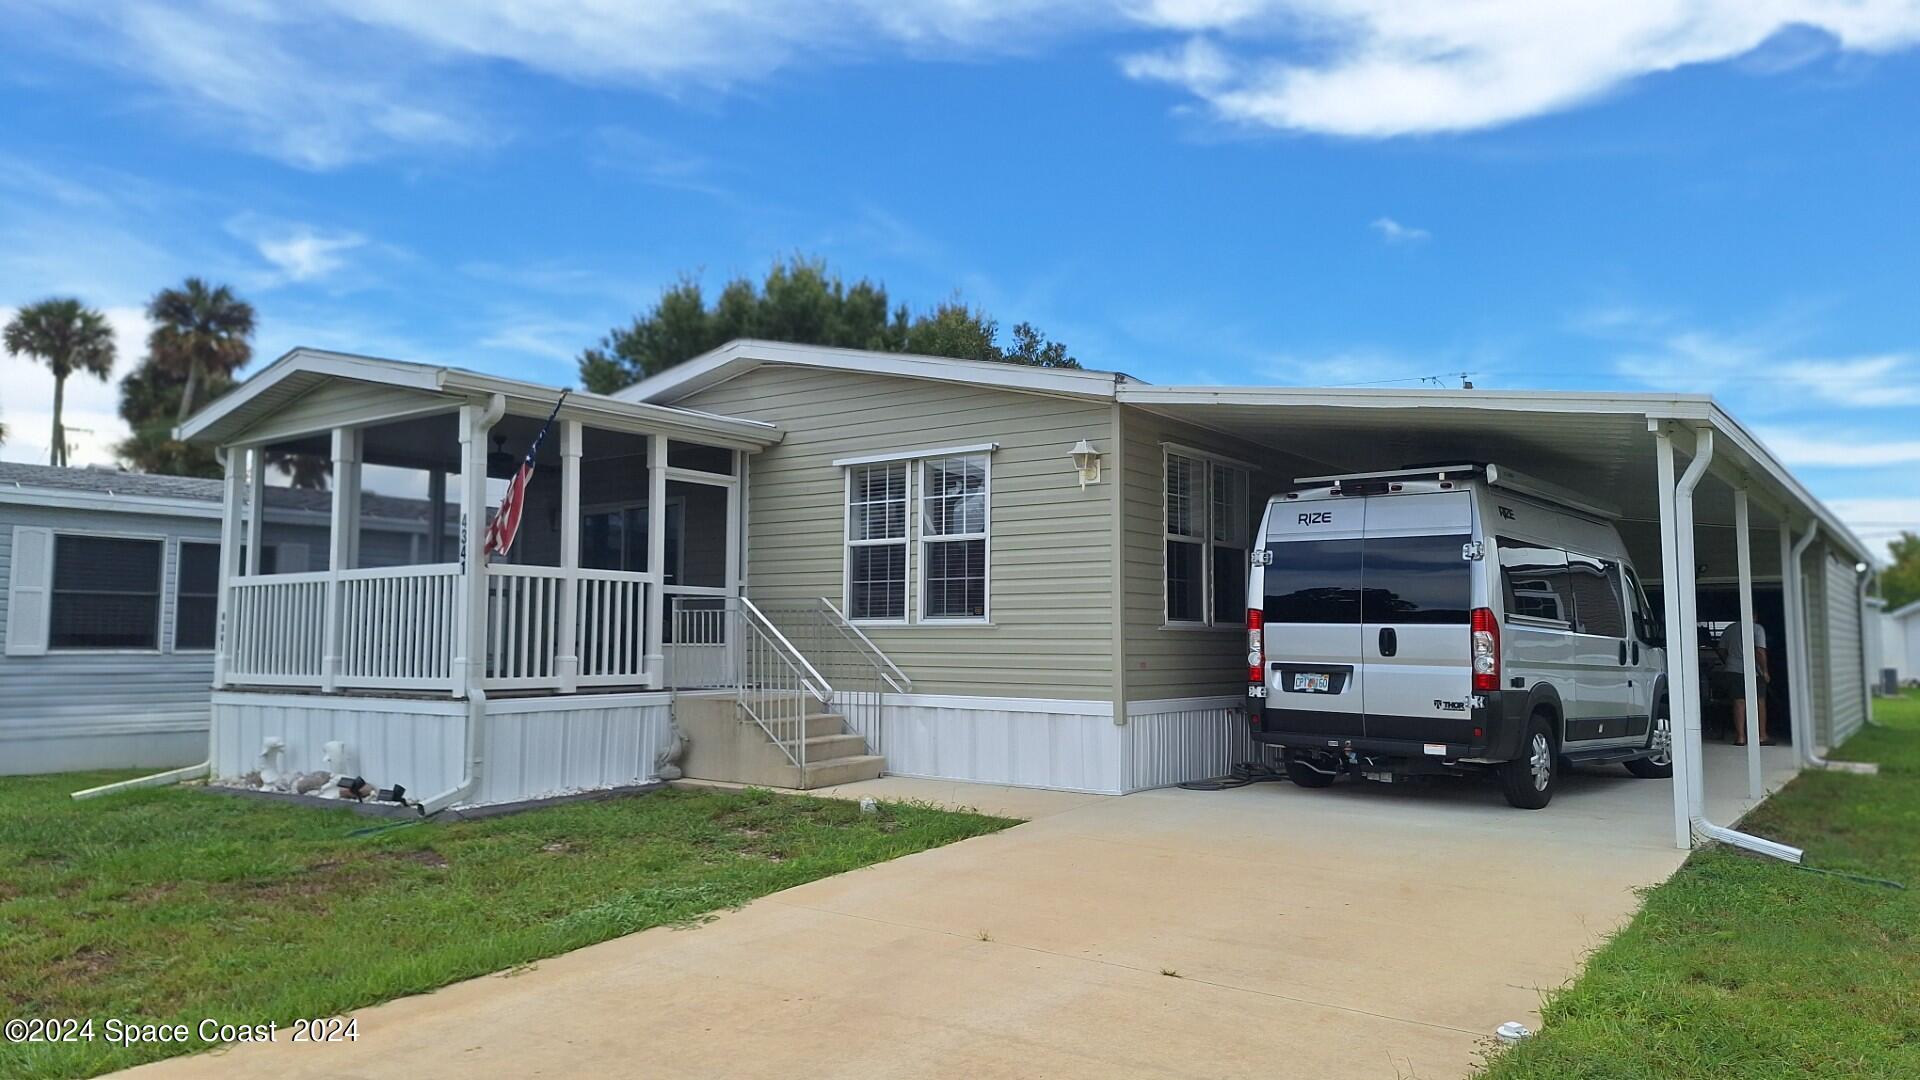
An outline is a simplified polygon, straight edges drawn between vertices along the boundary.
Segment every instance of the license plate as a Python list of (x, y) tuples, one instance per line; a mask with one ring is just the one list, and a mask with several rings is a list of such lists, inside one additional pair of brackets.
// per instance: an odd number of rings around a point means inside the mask
[(1292, 687), (1293, 691), (1300, 691), (1324, 693), (1330, 691), (1330, 675), (1326, 673), (1316, 673), (1300, 672), (1294, 674)]

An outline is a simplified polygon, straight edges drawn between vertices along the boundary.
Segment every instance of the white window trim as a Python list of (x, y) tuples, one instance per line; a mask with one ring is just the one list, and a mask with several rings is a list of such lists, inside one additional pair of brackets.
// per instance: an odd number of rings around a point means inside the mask
[[(920, 473), (922, 493), (920, 502), (914, 504), (918, 521), (911, 531), (918, 534), (914, 546), (920, 555), (920, 573), (915, 579), (917, 585), (916, 624), (933, 626), (975, 626), (991, 624), (992, 608), (991, 600), (992, 526), (992, 454), (984, 450), (928, 454), (927, 458), (916, 461), (914, 472)], [(984, 462), (983, 506), (984, 514), (983, 530), (978, 534), (945, 535), (929, 538), (924, 527), (925, 471), (934, 457), (981, 457)], [(925, 572), (930, 562), (925, 551), (929, 544), (971, 540), (983, 540), (983, 614), (979, 616), (949, 617), (927, 617)]]
[[(177, 567), (170, 573), (168, 555), (168, 534), (163, 534), (65, 528), (54, 527), (51, 531), (53, 535), (52, 572), (48, 577), (46, 654), (105, 655), (163, 655), (171, 652), (171, 636), (168, 632), (166, 599), (177, 575)], [(153, 542), (158, 544), (160, 552), (160, 577), (156, 609), (155, 644), (152, 648), (81, 648), (55, 646), (51, 640), (55, 598), (58, 592), (53, 583), (58, 572), (58, 541), (61, 536), (75, 536)]]
[[(1215, 468), (1225, 468), (1238, 471), (1246, 478), (1247, 511), (1251, 509), (1253, 467), (1237, 459), (1171, 442), (1162, 442), (1162, 483), (1158, 493), (1162, 515), (1162, 572), (1159, 588), (1162, 605), (1162, 631), (1227, 631), (1244, 629), (1244, 622), (1221, 623), (1214, 620), (1214, 547), (1227, 545), (1213, 537), (1213, 489)], [(1166, 552), (1167, 544), (1176, 542), (1195, 545), (1201, 549), (1201, 619), (1173, 619), (1167, 604), (1167, 583), (1169, 568)], [(1201, 483), (1192, 496), (1201, 518), (1199, 537), (1173, 534), (1167, 508), (1167, 484), (1170, 474), (1171, 458), (1176, 456), (1192, 461), (1201, 466)], [(1251, 552), (1251, 535), (1249, 531), (1236, 551)]]
[[(169, 651), (177, 655), (211, 655), (218, 650), (214, 645), (204, 648), (181, 648), (178, 642), (178, 628), (180, 605), (181, 566), (185, 547), (189, 545), (205, 545), (214, 548), (217, 556), (222, 544), (218, 538), (204, 539), (192, 537), (177, 537), (174, 542), (175, 551), (172, 563), (173, 570), (171, 586), (173, 621), (167, 626)], [(218, 642), (220, 614), (217, 607), (219, 566), (217, 566), (214, 596), (217, 600), (214, 618), (215, 641)]]
[[(842, 608), (851, 624), (860, 626), (897, 627), (912, 625), (914, 521), (916, 514), (914, 475), (917, 471), (912, 461), (881, 455), (874, 459), (857, 461), (843, 466), (843, 495), (840, 506), (843, 540)], [(903, 535), (898, 538), (855, 540), (851, 534), (852, 512), (852, 474), (855, 468), (867, 465), (890, 464), (901, 461), (905, 466), (903, 480)], [(851, 554), (855, 546), (892, 546), (898, 544), (903, 550), (904, 575), (901, 617), (882, 619), (852, 616)]]
[(985, 454), (989, 455), (999, 447), (996, 441), (969, 445), (918, 449), (839, 458), (832, 461), (833, 466), (844, 468), (860, 465), (920, 460), (935, 457)]

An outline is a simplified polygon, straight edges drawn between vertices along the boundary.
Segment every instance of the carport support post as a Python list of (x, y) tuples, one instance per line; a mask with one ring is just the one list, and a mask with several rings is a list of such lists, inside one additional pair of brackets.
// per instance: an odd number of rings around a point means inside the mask
[(1692, 634), (1685, 624), (1681, 594), (1694, 588), (1692, 566), (1682, 567), (1676, 525), (1676, 478), (1671, 436), (1664, 423), (1656, 428), (1658, 493), (1661, 532), (1662, 590), (1669, 675), (1669, 701), (1673, 763), (1673, 814), (1676, 846), (1684, 850), (1692, 848), (1693, 758), (1699, 753), (1697, 713), (1688, 694), (1688, 671), (1697, 682), (1697, 664), (1690, 663), (1692, 650), (1686, 647)]
[(1734, 492), (1738, 561), (1741, 640), (1746, 653), (1742, 665), (1747, 717), (1746, 736), (1746, 759), (1750, 799), (1757, 803), (1764, 795), (1764, 787), (1759, 720), (1762, 704), (1758, 696), (1758, 675), (1754, 658), (1754, 643), (1758, 640), (1754, 617), (1752, 565), (1748, 492), (1743, 482)]

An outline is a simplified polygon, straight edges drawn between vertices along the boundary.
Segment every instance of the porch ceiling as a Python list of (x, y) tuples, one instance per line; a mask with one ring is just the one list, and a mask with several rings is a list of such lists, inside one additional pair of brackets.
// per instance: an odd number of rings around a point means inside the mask
[[(317, 389), (345, 382), (389, 388), (395, 392), (393, 404), (369, 407), (366, 416), (333, 418), (332, 422), (383, 421), (478, 401), (500, 393), (507, 401), (507, 414), (546, 416), (564, 391), (560, 388), (458, 369), (296, 347), (176, 428), (181, 440), (221, 445), (246, 444), (251, 431)], [(770, 424), (666, 406), (634, 402), (582, 391), (568, 391), (560, 416), (611, 430), (655, 432), (730, 449), (759, 450), (779, 442), (783, 433)]]

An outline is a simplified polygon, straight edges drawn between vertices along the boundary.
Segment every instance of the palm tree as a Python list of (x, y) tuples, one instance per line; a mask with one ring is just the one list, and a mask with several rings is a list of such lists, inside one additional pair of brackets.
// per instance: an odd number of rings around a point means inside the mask
[(230, 376), (249, 361), (256, 314), (251, 304), (238, 298), (227, 285), (212, 287), (198, 277), (188, 277), (180, 288), (163, 289), (152, 298), (146, 311), (154, 326), (148, 341), (149, 356), (158, 364), (185, 379), (175, 423), (182, 422), (200, 406), (203, 388), (215, 374)]
[(50, 465), (66, 466), (68, 455), (62, 417), (65, 381), (73, 373), (85, 373), (106, 381), (115, 362), (115, 344), (112, 331), (103, 314), (71, 298), (50, 298), (20, 309), (0, 333), (0, 341), (9, 353), (36, 357), (52, 370), (55, 385), (52, 418)]

